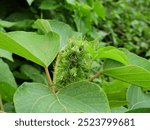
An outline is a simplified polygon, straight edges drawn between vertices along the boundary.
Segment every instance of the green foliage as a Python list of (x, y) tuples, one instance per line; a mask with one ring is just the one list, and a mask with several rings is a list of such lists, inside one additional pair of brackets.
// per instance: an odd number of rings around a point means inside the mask
[(56, 9), (61, 5), (59, 4), (54, 0), (43, 0), (40, 5), (39, 8), (45, 10), (52, 10)]
[(13, 61), (12, 55), (13, 54), (9, 52), (2, 49), (0, 49), (0, 56), (1, 58), (5, 58), (11, 61)]
[(131, 53), (126, 50), (125, 51), (125, 52), (128, 58), (129, 62), (129, 64), (124, 66), (119, 63), (112, 61), (108, 60), (105, 62), (104, 69), (103, 73), (107, 75), (111, 76), (120, 80), (133, 84), (143, 87), (150, 88), (150, 68), (149, 70), (150, 63), (149, 61), (136, 55)]
[(150, 31), (149, 25), (150, 17), (150, 1), (136, 0), (104, 0), (85, 0), (81, 1), (77, 0), (26, 0), (22, 1), (14, 0), (1, 0), (0, 3), (0, 111), (7, 112), (88, 112), (150, 112), (150, 61), (147, 59), (150, 58), (150, 39), (149, 41)]
[(52, 32), (49, 33), (45, 35), (40, 35), (36, 33), (32, 32), (29, 32), (18, 31), (14, 32), (10, 32), (9, 34), (7, 34), (0, 32), (0, 47), (4, 49), (19, 55), (32, 61), (44, 67), (49, 66), (52, 61), (53, 61), (59, 50), (60, 42), (59, 37), (56, 33)]
[[(79, 1), (80, 2), (75, 1), (72, 3), (69, 2), (70, 5), (72, 9), (69, 10), (72, 10), (74, 12), (73, 16), (76, 27), (78, 31), (84, 33), (82, 34), (86, 34), (92, 36), (94, 32), (93, 32), (95, 29), (92, 25), (91, 23), (98, 25), (98, 20), (100, 19), (104, 19), (105, 17), (105, 9), (101, 3), (99, 3), (101, 2), (97, 0), (93, 0), (91, 1), (83, 1), (85, 2)], [(91, 32), (92, 30), (92, 34)]]
[[(102, 72), (105, 74), (109, 76), (111, 76), (117, 79), (133, 84), (143, 87), (148, 87), (149, 89), (150, 85), (150, 72), (145, 70), (145, 69), (142, 68), (134, 65), (128, 65), (126, 66), (117, 67), (113, 68), (106, 69)], [(109, 64), (108, 62), (107, 64)]]
[(15, 104), (16, 112), (62, 112), (108, 112), (110, 111), (108, 101), (106, 96), (102, 89), (97, 85), (89, 82), (83, 81), (71, 84), (62, 89), (61, 89), (59, 93), (54, 94), (50, 91), (48, 87), (42, 84), (34, 83), (25, 83), (21, 86), (19, 88), (15, 94), (14, 99)]
[(128, 60), (127, 56), (123, 53), (125, 52), (123, 52), (118, 49), (114, 47), (110, 46), (105, 47), (101, 46), (97, 45), (99, 46), (95, 46), (97, 47), (95, 48), (94, 49), (92, 44), (90, 45), (88, 45), (87, 49), (90, 54), (91, 54), (94, 59), (106, 58), (111, 59), (112, 59), (119, 62), (124, 64), (128, 64), (129, 63)]
[(150, 112), (150, 104), (149, 106), (150, 102), (150, 94), (148, 93), (146, 93), (142, 92), (141, 88), (139, 88), (135, 86), (131, 86), (128, 90), (127, 97), (128, 102), (129, 106), (128, 104), (129, 108), (129, 111), (134, 112), (134, 111), (141, 112), (141, 111), (144, 112)]
[(75, 37), (73, 38), (78, 38), (82, 37), (82, 34), (78, 32), (73, 31), (71, 27), (64, 23), (56, 20), (49, 20), (40, 19), (36, 20), (33, 26), (38, 29), (38, 31), (44, 34), (45, 34), (51, 31), (56, 32), (58, 35), (59, 33), (60, 39), (61, 48), (63, 48), (70, 38)]
[(145, 57), (146, 50), (147, 52), (150, 46), (150, 41), (148, 37), (147, 38), (149, 28), (150, 14), (149, 15), (150, 10), (149, 5), (150, 7), (150, 2), (149, 0), (145, 1), (141, 0), (130, 0), (132, 1), (125, 0), (113, 1), (115, 0), (111, 0), (109, 1), (104, 1), (103, 3), (106, 8), (107, 12), (107, 16), (105, 21), (103, 21), (104, 25), (102, 28), (107, 32), (107, 35), (105, 39), (107, 43), (112, 44), (110, 45), (121, 46), (127, 48), (127, 49), (143, 56), (144, 55)]
[(25, 64), (23, 64), (20, 68), (20, 73), (26, 77), (28, 79), (30, 79), (34, 82), (40, 83), (48, 85), (47, 78), (46, 80), (46, 75), (37, 68), (31, 65)]
[(12, 73), (9, 68), (7, 64), (3, 62), (4, 61), (0, 59), (0, 93), (1, 97), (3, 100), (12, 102), (13, 98), (13, 95), (17, 87), (17, 85)]
[(130, 85), (131, 84), (129, 84), (125, 82), (123, 82), (119, 80), (114, 80), (110, 82), (107, 82), (103, 83), (103, 88), (107, 95), (111, 109), (112, 108), (123, 106), (128, 104), (127, 99), (126, 101), (126, 96), (127, 90)]

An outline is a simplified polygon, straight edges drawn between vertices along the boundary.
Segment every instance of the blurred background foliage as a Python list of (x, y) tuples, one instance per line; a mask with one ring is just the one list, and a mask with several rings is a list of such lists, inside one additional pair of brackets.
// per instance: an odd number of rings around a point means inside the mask
[(137, 54), (146, 58), (150, 58), (150, 38), (149, 40), (150, 34), (150, 0), (12, 0), (0, 0), (0, 31), (23, 30), (29, 30), (27, 31), (33, 30), (32, 25), (34, 21), (38, 18), (51, 19), (56, 19), (64, 22), (68, 24), (75, 30), (84, 34), (88, 40), (92, 40), (98, 38), (100, 39), (102, 45), (112, 45), (118, 47), (124, 47), (133, 52)]

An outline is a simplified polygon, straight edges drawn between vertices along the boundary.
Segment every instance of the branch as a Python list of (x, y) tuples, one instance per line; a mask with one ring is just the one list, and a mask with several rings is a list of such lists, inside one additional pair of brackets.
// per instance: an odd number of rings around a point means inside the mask
[(89, 81), (92, 81), (97, 78), (101, 75), (101, 71), (98, 71), (94, 76), (89, 79)]

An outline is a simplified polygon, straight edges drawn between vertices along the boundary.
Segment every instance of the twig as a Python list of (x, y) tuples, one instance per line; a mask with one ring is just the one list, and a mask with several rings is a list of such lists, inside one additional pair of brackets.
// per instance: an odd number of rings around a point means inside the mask
[(55, 89), (54, 89), (52, 80), (50, 76), (50, 74), (48, 68), (49, 67), (45, 67), (45, 72), (47, 76), (48, 82), (49, 85), (53, 93), (54, 92), (55, 94)]
[(89, 81), (92, 81), (97, 78), (101, 75), (101, 71), (98, 71), (95, 75), (90, 78)]

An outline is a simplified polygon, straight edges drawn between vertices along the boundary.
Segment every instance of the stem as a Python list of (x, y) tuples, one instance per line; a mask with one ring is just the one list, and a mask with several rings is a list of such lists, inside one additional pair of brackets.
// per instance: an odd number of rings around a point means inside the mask
[(0, 94), (0, 107), (1, 111), (5, 111), (4, 110), (2, 99)]
[(40, 12), (41, 10), (40, 14), (40, 18), (43, 19), (43, 11), (41, 9)]
[(60, 54), (57, 55), (59, 56), (57, 56), (54, 68), (53, 79), (54, 84), (56, 84), (56, 79), (57, 75), (56, 77), (58, 71), (58, 67)]
[(92, 81), (97, 78), (101, 75), (101, 71), (98, 71), (94, 76), (89, 79), (89, 81)]
[(55, 89), (54, 89), (52, 80), (50, 76), (50, 74), (48, 68), (49, 67), (45, 67), (45, 72), (47, 76), (49, 87), (50, 85), (50, 89), (53, 90), (51, 91), (55, 93)]

